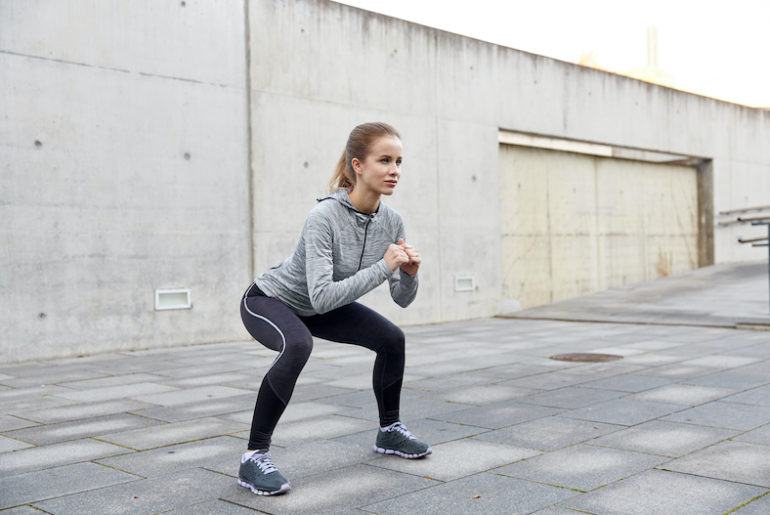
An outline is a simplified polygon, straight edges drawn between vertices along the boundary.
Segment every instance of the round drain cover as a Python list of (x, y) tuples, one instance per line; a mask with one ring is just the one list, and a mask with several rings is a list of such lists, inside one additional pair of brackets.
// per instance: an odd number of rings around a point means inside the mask
[(550, 359), (555, 360), (577, 362), (602, 362), (618, 360), (623, 358), (622, 356), (609, 354), (587, 353), (570, 353), (566, 354), (562, 354), (550, 356)]

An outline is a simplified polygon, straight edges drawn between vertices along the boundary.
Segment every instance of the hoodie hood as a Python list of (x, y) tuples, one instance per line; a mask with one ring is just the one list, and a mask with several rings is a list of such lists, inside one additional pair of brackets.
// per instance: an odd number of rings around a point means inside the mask
[(357, 210), (352, 203), (349, 196), (350, 190), (341, 188), (332, 191), (326, 195), (317, 199), (318, 203), (327, 200), (335, 200), (347, 208), (358, 214), (363, 215), (369, 218), (372, 218), (379, 213), (383, 202), (379, 203), (377, 211), (374, 213), (365, 213)]

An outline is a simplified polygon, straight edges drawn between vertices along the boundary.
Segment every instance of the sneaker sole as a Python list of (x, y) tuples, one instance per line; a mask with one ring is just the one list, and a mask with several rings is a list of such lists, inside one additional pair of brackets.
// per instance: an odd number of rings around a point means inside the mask
[(374, 451), (381, 454), (392, 455), (396, 455), (403, 458), (410, 459), (414, 459), (423, 457), (428, 455), (432, 453), (432, 449), (428, 448), (425, 452), (421, 453), (411, 454), (404, 453), (398, 450), (381, 448), (375, 444), (373, 447)]
[(279, 490), (273, 491), (269, 491), (261, 490), (255, 487), (255, 486), (240, 479), (238, 479), (238, 485), (242, 487), (250, 489), (254, 494), (264, 496), (268, 496), (281, 494), (289, 491), (291, 487), (289, 483), (283, 484)]

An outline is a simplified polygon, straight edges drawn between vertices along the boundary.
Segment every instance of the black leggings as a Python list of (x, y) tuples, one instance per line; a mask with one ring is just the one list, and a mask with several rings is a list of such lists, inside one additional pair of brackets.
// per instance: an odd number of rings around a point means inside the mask
[(279, 353), (264, 377), (258, 394), (254, 412), (248, 449), (268, 449), (273, 431), (290, 399), (297, 379), (309, 357), (312, 350), (314, 336), (330, 341), (353, 344), (365, 347), (376, 352), (373, 374), (373, 387), (378, 406), (380, 424), (384, 427), (399, 420), (399, 404), (405, 358), (405, 340), (403, 332), (395, 325), (371, 309), (355, 302), (323, 314), (306, 317), (299, 316), (279, 300), (267, 296), (253, 283), (244, 295), (241, 304), (241, 317), (248, 332), (263, 345)]

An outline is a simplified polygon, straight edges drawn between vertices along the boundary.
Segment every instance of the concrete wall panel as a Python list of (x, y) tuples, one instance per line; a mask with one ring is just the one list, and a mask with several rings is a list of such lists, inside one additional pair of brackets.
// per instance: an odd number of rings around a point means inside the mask
[[(0, 344), (3, 361), (235, 339), (245, 336), (238, 317), (237, 300), (248, 279), (248, 197), (246, 191), (246, 123), (243, 67), (236, 72), (218, 67), (221, 79), (211, 83), (168, 78), (179, 70), (149, 74), (143, 54), (133, 64), (127, 55), (112, 55), (113, 61), (90, 64), (70, 62), (98, 58), (95, 53), (82, 56), (68, 54), (81, 48), (79, 31), (89, 32), (91, 16), (104, 16), (108, 26), (111, 19), (95, 2), (70, 2), (56, 10), (40, 2), (3, 2), (0, 17), (2, 28), (0, 130), (0, 217), (3, 221), (0, 237), (0, 319), (4, 329)], [(191, 288), (192, 310), (154, 311), (155, 288)], [(57, 12), (66, 30), (41, 33)], [(119, 31), (132, 29), (130, 22), (109, 27), (116, 39), (132, 37)], [(229, 60), (237, 49), (243, 63), (243, 46), (227, 49)], [(40, 48), (50, 49), (50, 55), (25, 55)], [(189, 68), (194, 70), (201, 63), (199, 54)], [(242, 8), (230, 13), (242, 21)], [(219, 85), (238, 81), (237, 87)]]
[(435, 46), (433, 34), (421, 27), (381, 15), (361, 11), (331, 2), (292, 0), (250, 1), (252, 64), (252, 87), (256, 90), (328, 102), (359, 106), (363, 109), (376, 109), (389, 112), (406, 112), (426, 115), (434, 111), (435, 83), (431, 78), (434, 67)]
[(240, 87), (244, 84), (244, 30), (243, 3), (229, 0), (186, 1), (172, 0), (63, 0), (52, 3), (46, 0), (3, 0), (0, 6), (0, 49), (6, 52), (48, 60), (53, 60), (132, 73), (141, 73), (185, 80)]

